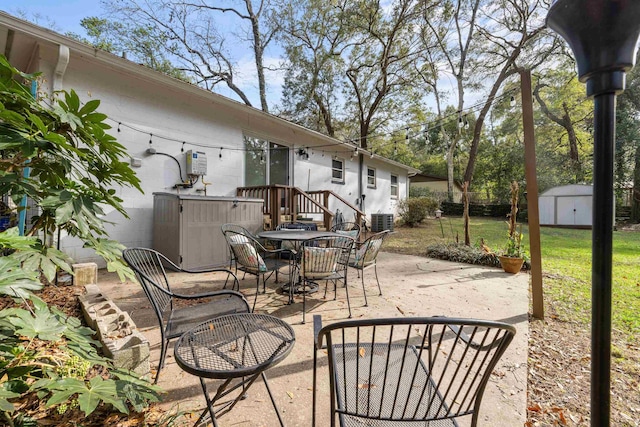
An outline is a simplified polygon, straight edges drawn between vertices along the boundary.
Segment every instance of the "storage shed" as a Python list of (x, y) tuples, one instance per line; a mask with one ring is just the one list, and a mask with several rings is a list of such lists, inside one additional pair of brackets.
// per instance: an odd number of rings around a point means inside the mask
[(229, 257), (226, 242), (220, 227), (227, 222), (243, 226), (252, 232), (261, 231), (263, 224), (263, 199), (232, 197), (210, 196), (199, 196), (159, 192), (154, 194), (153, 227), (153, 248), (163, 254), (180, 267), (195, 270), (222, 266), (228, 263)]
[(580, 185), (574, 184), (552, 188), (539, 195), (539, 205), (540, 225), (566, 227), (587, 228), (592, 226), (593, 186), (589, 185)]

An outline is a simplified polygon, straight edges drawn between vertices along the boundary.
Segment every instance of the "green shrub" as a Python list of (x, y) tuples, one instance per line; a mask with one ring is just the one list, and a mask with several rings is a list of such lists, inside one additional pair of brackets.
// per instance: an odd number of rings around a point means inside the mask
[(449, 243), (447, 244), (437, 244), (428, 246), (426, 255), (429, 257), (439, 259), (464, 263), (478, 265), (494, 267), (500, 267), (500, 263), (495, 253), (488, 253), (477, 247), (468, 246), (457, 243)]
[(409, 193), (409, 197), (412, 198), (429, 197), (433, 198), (434, 195), (432, 190), (431, 189), (426, 187), (422, 187), (410, 186)]
[(410, 198), (400, 201), (398, 208), (399, 208), (399, 214), (405, 224), (411, 227), (422, 222), (427, 217), (429, 213), (433, 213), (438, 207), (438, 202), (434, 199), (427, 197), (421, 197), (417, 198)]

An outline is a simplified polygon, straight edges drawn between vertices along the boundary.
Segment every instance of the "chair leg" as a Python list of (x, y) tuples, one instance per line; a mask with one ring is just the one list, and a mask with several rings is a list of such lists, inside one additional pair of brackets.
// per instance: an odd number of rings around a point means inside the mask
[(345, 283), (346, 296), (348, 305), (349, 317), (350, 319), (352, 316), (350, 304), (349, 296), (348, 292), (347, 279), (346, 276), (344, 281)]
[(306, 283), (306, 279), (303, 279), (302, 282), (302, 286), (303, 304), (303, 317), (302, 324), (305, 324), (305, 320), (306, 304), (306, 294), (305, 289)]
[(364, 271), (363, 269), (361, 276), (361, 280), (363, 291), (364, 296), (365, 300), (365, 305), (363, 306), (367, 307), (368, 305), (367, 297), (366, 295), (366, 291), (364, 283)]
[(154, 384), (157, 384), (159, 377), (161, 371), (164, 366), (166, 356), (169, 342), (169, 340), (165, 340), (164, 336), (161, 337), (162, 341), (160, 359), (157, 371), (154, 382)]
[(255, 307), (257, 302), (257, 298), (259, 291), (259, 281), (260, 275), (257, 275), (256, 291), (254, 299), (253, 307), (251, 311), (252, 313), (255, 312)]
[(379, 289), (379, 295), (382, 296), (382, 294), (380, 284), (378, 279), (377, 270), (377, 265), (378, 264), (374, 263), (374, 270), (377, 283), (377, 285)]

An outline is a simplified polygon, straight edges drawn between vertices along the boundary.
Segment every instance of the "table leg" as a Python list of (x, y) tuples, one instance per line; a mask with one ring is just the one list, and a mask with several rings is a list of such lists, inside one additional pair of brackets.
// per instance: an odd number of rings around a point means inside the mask
[(284, 424), (280, 414), (273, 396), (269, 387), (268, 382), (266, 376), (264, 372), (261, 373), (261, 374), (266, 388), (272, 403), (277, 416), (281, 427), (284, 427)]

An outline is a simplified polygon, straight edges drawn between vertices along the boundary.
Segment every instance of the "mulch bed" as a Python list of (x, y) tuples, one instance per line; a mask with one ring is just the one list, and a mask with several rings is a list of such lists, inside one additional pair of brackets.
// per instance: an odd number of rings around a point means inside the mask
[[(553, 304), (547, 297), (545, 321), (530, 321), (527, 426), (587, 426), (590, 422), (590, 328), (584, 324), (562, 321), (556, 314)], [(615, 333), (612, 337), (613, 348), (611, 390), (611, 426), (640, 426), (640, 347), (628, 343), (621, 335)]]
[[(38, 425), (62, 427), (101, 427), (105, 426), (124, 427), (146, 427), (166, 424), (168, 417), (165, 410), (161, 410), (152, 404), (149, 408), (141, 413), (122, 414), (115, 410), (109, 405), (102, 404), (87, 418), (82, 411), (75, 409), (69, 409), (63, 414), (58, 414), (55, 408), (44, 408), (44, 402), (32, 394), (18, 402), (12, 400), (17, 406), (17, 412), (31, 417), (37, 420)], [(58, 307), (66, 314), (79, 318), (84, 322), (79, 302), (77, 297), (84, 293), (84, 286), (62, 286), (48, 285), (35, 294), (50, 305)], [(17, 306), (10, 297), (0, 297), (0, 310), (11, 307)], [(4, 426), (3, 422), (0, 418), (0, 426)], [(179, 421), (173, 425), (183, 425)]]

